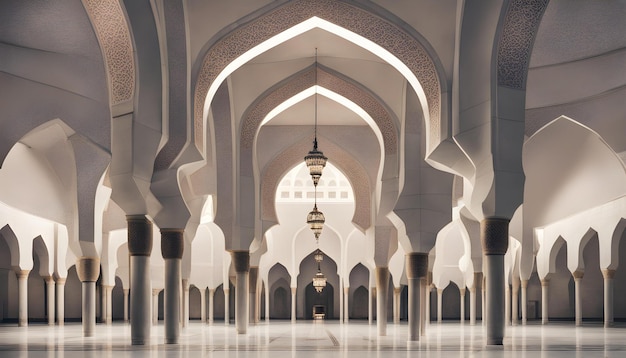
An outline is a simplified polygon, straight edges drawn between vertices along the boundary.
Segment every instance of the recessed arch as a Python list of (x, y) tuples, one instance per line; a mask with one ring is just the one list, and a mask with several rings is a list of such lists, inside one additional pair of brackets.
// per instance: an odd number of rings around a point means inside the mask
[(33, 255), (36, 255), (39, 261), (39, 275), (44, 278), (47, 277), (52, 276), (54, 269), (51, 264), (54, 260), (45, 242), (41, 236), (37, 236), (33, 241)]
[(592, 238), (598, 239), (598, 235), (597, 231), (590, 227), (585, 233), (581, 239), (578, 248), (577, 263), (576, 263), (578, 271), (584, 271), (585, 267), (583, 255), (585, 249), (587, 245), (588, 245)]
[(615, 227), (612, 233), (611, 240), (611, 246), (610, 244), (611, 252), (611, 261), (607, 269), (611, 269), (616, 270), (619, 264), (619, 252), (620, 242), (624, 239), (626, 231), (626, 218), (621, 218)]
[[(257, 133), (265, 118), (278, 106), (294, 96), (316, 85), (335, 93), (351, 101), (364, 110), (373, 120), (382, 136), (385, 154), (395, 154), (398, 150), (398, 131), (391, 111), (384, 107), (378, 98), (358, 84), (343, 77), (322, 66), (312, 66), (284, 80), (277, 88), (271, 89), (250, 107), (243, 116), (240, 135), (240, 146), (241, 152), (250, 155)], [(317, 71), (317, 84), (315, 81)]]
[(401, 72), (417, 93), (429, 126), (427, 133), (427, 147), (432, 148), (441, 138), (441, 103), (442, 93), (447, 91), (445, 82), (440, 81), (441, 73), (438, 59), (428, 51), (430, 47), (423, 38), (418, 39), (388, 20), (346, 2), (329, 0), (314, 0), (312, 1), (292, 1), (261, 15), (257, 18), (240, 26), (223, 37), (207, 49), (199, 66), (196, 81), (194, 95), (194, 112), (195, 144), (203, 153), (205, 145), (205, 121), (213, 96), (224, 79), (244, 63), (275, 46), (313, 28), (321, 28), (374, 52)]
[[(547, 275), (549, 275), (556, 272), (556, 259), (558, 254), (561, 250), (563, 246), (564, 245), (568, 246), (566, 242), (560, 235), (555, 241), (550, 249), (548, 259), (549, 260), (548, 265), (548, 271)], [(541, 277), (539, 278), (543, 279), (546, 277)], [(566, 251), (566, 256), (567, 254), (567, 249)]]
[(12, 229), (9, 224), (5, 224), (0, 230), (0, 235), (6, 243), (9, 249), (11, 260), (11, 267), (20, 267), (20, 252), (19, 243), (14, 231)]

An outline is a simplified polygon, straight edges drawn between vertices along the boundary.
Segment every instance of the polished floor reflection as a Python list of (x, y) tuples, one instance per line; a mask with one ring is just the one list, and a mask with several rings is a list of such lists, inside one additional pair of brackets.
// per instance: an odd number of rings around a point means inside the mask
[(303, 321), (293, 325), (289, 322), (274, 321), (251, 326), (247, 335), (236, 335), (234, 325), (226, 326), (222, 323), (209, 325), (193, 322), (182, 331), (180, 343), (176, 345), (165, 345), (162, 324), (152, 330), (151, 344), (147, 346), (130, 346), (130, 326), (125, 324), (97, 325), (96, 336), (91, 338), (83, 338), (80, 324), (68, 324), (63, 327), (52, 327), (34, 324), (21, 328), (10, 325), (0, 325), (0, 357), (110, 357), (115, 358), (134, 357), (296, 357), (442, 357), (622, 357), (626, 356), (626, 324), (606, 329), (593, 323), (578, 328), (571, 323), (552, 323), (547, 326), (535, 325), (508, 327), (504, 347), (485, 347), (483, 343), (483, 327), (456, 323), (431, 324), (425, 337), (418, 343), (407, 343), (407, 326), (405, 322), (398, 325), (389, 324), (387, 337), (378, 337), (376, 327), (365, 322), (354, 322), (348, 323)]

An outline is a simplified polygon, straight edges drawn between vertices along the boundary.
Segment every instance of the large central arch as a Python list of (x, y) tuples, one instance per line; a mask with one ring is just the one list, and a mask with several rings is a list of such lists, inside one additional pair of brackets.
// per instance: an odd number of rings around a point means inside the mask
[(369, 49), (375, 49), (376, 54), (391, 64), (402, 73), (417, 93), (425, 116), (429, 124), (427, 132), (427, 148), (434, 148), (441, 138), (441, 130), (448, 127), (441, 125), (441, 110), (442, 92), (446, 91), (445, 82), (441, 82), (442, 72), (439, 68), (436, 56), (428, 51), (425, 39), (417, 39), (389, 21), (351, 4), (332, 0), (300, 0), (287, 3), (236, 29), (214, 44), (206, 51), (198, 72), (194, 95), (194, 126), (195, 144), (204, 154), (205, 123), (209, 106), (220, 83), (240, 66), (257, 55), (278, 44), (316, 27), (335, 33), (347, 40)]

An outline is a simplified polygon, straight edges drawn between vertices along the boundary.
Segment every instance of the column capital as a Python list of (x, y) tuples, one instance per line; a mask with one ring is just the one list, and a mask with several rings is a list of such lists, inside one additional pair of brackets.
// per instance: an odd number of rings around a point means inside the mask
[(54, 280), (53, 276), (46, 276), (44, 277), (43, 277), (46, 283), (49, 285), (53, 283), (54, 283), (55, 280)]
[(602, 269), (602, 274), (605, 280), (606, 279), (613, 279), (616, 273), (616, 270), (612, 269)]
[(159, 292), (160, 294), (161, 289), (153, 288), (152, 291), (153, 296), (158, 296)]
[(442, 294), (443, 293), (443, 289), (437, 288), (437, 294)]
[(31, 270), (15, 270), (16, 275), (18, 279), (27, 279)]
[(575, 270), (577, 271), (572, 272), (572, 276), (573, 276), (575, 280), (578, 279), (582, 279), (584, 275), (584, 271), (580, 270)]
[(297, 287), (291, 287), (291, 291), (292, 295), (295, 295), (297, 292)]
[(152, 251), (153, 238), (152, 233), (152, 222), (146, 218), (145, 215), (128, 215), (126, 216), (128, 227), (128, 248), (130, 256), (150, 256)]
[(55, 281), (57, 285), (64, 285), (66, 281), (66, 278), (60, 277), (55, 277)]
[(345, 294), (349, 294), (350, 287), (348, 286), (349, 287), (344, 287), (344, 292)]
[(466, 292), (466, 288), (460, 288), (459, 291), (461, 296), (465, 296)]
[(160, 230), (161, 234), (161, 247), (162, 257), (165, 259), (182, 259), (184, 248), (184, 229), (174, 228), (163, 228)]
[(81, 282), (96, 282), (100, 274), (100, 259), (97, 257), (82, 257), (76, 261), (76, 271), (79, 278)]
[(231, 250), (231, 255), (234, 267), (236, 272), (249, 272), (250, 266), (250, 254), (248, 250)]
[(509, 225), (510, 219), (506, 218), (501, 218), (493, 217), (484, 219), (480, 222), (481, 238), (484, 255), (503, 255), (507, 252), (509, 244)]
[(394, 287), (394, 293), (396, 294), (400, 294), (402, 289), (399, 287)]
[(549, 278), (545, 278), (540, 280), (541, 284), (542, 287), (546, 287), (549, 286), (550, 280)]
[(529, 280), (527, 279), (521, 279), (520, 284), (521, 282), (521, 287), (523, 288), (527, 288), (528, 286)]
[(413, 252), (407, 254), (405, 263), (406, 267), (406, 274), (408, 279), (422, 278), (428, 276), (428, 253)]

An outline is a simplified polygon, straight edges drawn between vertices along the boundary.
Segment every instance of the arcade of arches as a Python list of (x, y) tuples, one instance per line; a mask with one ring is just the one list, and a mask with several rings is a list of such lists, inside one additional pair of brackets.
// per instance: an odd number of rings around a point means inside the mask
[[(487, 1), (297, 0), (212, 1), (194, 0), (127, 0), (28, 2), (13, 0), (0, 3), (0, 317), (3, 326), (79, 324), (83, 337), (97, 336), (98, 326), (116, 323), (128, 328), (127, 345), (151, 344), (151, 332), (163, 330), (162, 342), (176, 345), (191, 321), (207, 325), (225, 324), (238, 335), (247, 335), (251, 326), (282, 320), (296, 322), (312, 319), (314, 307), (322, 308), (325, 320), (373, 326), (378, 337), (393, 335), (393, 325), (406, 326), (407, 341), (419, 341), (437, 321), (481, 326), (484, 345), (506, 345), (509, 326), (571, 321), (577, 327), (596, 321), (612, 330), (626, 319), (626, 304), (617, 298), (626, 295), (626, 159), (626, 1), (516, 0)], [(303, 161), (315, 136), (328, 161), (316, 188)], [(315, 201), (327, 219), (317, 242), (305, 220)], [(328, 285), (317, 294), (310, 281), (317, 271), (314, 253), (318, 248), (325, 254), (320, 266)]]

